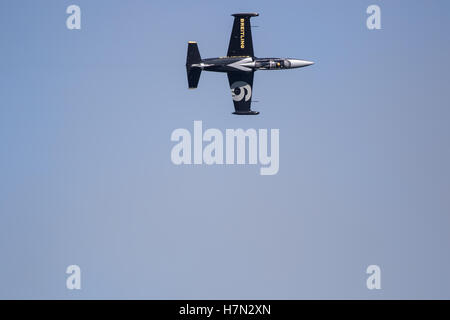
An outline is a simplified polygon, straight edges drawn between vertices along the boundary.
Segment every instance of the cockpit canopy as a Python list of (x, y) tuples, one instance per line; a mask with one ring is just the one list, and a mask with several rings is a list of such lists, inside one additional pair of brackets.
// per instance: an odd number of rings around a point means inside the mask
[(263, 59), (258, 59), (256, 63), (256, 67), (260, 69), (280, 69), (291, 68), (291, 64), (289, 60), (288, 59), (272, 58), (265, 58)]

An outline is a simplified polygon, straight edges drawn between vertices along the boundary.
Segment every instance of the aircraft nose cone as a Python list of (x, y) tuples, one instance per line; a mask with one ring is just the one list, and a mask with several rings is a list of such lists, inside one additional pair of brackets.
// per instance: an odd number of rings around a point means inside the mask
[(313, 65), (314, 63), (315, 62), (305, 60), (295, 59), (289, 59), (289, 61), (291, 64), (291, 68), (298, 68)]

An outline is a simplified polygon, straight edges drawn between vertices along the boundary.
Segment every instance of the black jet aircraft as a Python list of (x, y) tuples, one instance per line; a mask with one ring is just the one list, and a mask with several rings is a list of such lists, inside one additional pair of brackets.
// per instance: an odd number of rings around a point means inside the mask
[(280, 70), (304, 67), (314, 64), (313, 62), (305, 60), (286, 58), (256, 58), (254, 55), (250, 22), (250, 18), (260, 15), (257, 13), (239, 13), (231, 15), (235, 17), (227, 54), (225, 57), (202, 59), (195, 41), (188, 41), (188, 48), (186, 65), (189, 88), (193, 89), (197, 88), (200, 77), (201, 70), (227, 73), (228, 78), (235, 110), (234, 114), (241, 115), (257, 115), (259, 112), (251, 110), (252, 90), (253, 84), (254, 72), (258, 70)]

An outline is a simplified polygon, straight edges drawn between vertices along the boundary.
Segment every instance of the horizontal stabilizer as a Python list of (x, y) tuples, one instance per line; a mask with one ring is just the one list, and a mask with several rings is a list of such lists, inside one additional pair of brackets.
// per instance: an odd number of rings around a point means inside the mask
[(197, 67), (193, 67), (191, 65), (200, 64), (202, 60), (199, 51), (197, 43), (198, 42), (190, 41), (188, 43), (188, 47), (186, 63), (186, 67), (189, 89), (193, 89), (197, 88), (201, 73), (202, 69)]
[(193, 89), (197, 88), (199, 81), (202, 69), (197, 67), (192, 67), (187, 66), (186, 68), (187, 70), (187, 74), (189, 89)]
[(198, 42), (190, 41), (188, 43), (188, 49), (187, 53), (186, 66), (190, 66), (193, 64), (199, 64), (201, 61), (202, 60), (200, 55), (197, 43)]

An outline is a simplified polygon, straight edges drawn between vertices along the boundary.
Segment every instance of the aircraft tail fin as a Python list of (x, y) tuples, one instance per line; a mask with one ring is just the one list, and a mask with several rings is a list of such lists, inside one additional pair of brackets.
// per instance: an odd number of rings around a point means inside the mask
[(197, 88), (201, 73), (202, 69), (194, 65), (200, 64), (202, 60), (199, 51), (197, 43), (193, 41), (188, 41), (188, 49), (187, 53), (186, 66), (188, 81), (189, 89), (193, 89)]

